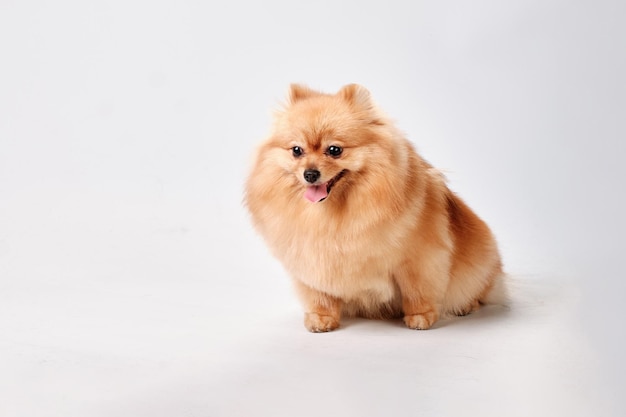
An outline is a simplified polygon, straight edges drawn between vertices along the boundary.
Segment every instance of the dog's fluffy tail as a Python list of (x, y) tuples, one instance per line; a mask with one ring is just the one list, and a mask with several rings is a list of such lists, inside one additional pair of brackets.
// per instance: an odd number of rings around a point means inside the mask
[(480, 300), (481, 303), (491, 305), (510, 306), (511, 300), (509, 290), (509, 276), (502, 271), (494, 280), (492, 285), (488, 292)]

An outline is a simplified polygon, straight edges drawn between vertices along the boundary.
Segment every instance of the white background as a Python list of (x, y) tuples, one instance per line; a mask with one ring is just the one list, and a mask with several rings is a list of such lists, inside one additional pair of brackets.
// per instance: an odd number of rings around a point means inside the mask
[[(397, 415), (616, 416), (623, 412), (625, 382), (623, 299), (626, 288), (623, 266), (626, 114), (626, 8), (621, 1), (323, 1), (303, 3), (271, 0), (262, 2), (154, 1), (0, 1), (0, 416), (379, 416)], [(282, 100), (291, 81), (332, 92), (351, 81), (363, 84), (430, 162), (447, 172), (452, 187), (491, 225), (501, 245), (507, 271), (512, 275), (513, 302), (510, 310), (491, 307), (469, 317), (443, 322), (428, 332), (409, 331), (398, 322), (349, 320), (340, 331), (321, 335), (307, 334), (287, 276), (251, 228), (240, 200), (252, 149), (268, 132), (271, 110)]]

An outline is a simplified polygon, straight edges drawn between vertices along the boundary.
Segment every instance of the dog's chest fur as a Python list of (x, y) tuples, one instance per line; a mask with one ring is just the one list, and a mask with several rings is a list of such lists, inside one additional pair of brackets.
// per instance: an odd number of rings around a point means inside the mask
[(375, 303), (387, 303), (397, 296), (397, 289), (393, 280), (393, 272), (404, 256), (401, 243), (406, 233), (402, 217), (394, 222), (374, 225), (358, 229), (353, 222), (337, 224), (332, 221), (320, 221), (319, 227), (304, 230), (291, 234), (289, 243), (276, 252), (286, 266), (292, 276), (312, 288), (348, 301)]

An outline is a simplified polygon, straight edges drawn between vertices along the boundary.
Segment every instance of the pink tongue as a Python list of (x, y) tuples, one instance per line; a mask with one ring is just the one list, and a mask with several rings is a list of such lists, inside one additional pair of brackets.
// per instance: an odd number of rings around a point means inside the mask
[(326, 184), (321, 184), (323, 185), (311, 186), (307, 187), (304, 195), (309, 201), (314, 202), (318, 202), (324, 198), (328, 196)]

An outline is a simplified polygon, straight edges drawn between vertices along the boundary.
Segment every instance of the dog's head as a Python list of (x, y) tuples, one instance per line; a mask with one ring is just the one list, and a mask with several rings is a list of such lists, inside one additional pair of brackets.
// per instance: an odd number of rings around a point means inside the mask
[(361, 86), (351, 84), (344, 87), (337, 93), (333, 95), (321, 93), (300, 85), (291, 85), (289, 100), (285, 108), (277, 113), (270, 141), (272, 148), (272, 159), (285, 171), (293, 175), (294, 184), (306, 199), (313, 203), (324, 201), (332, 193), (339, 193), (374, 165), (389, 161), (390, 152), (380, 134), (384, 122), (382, 117), (371, 101), (369, 92)]

